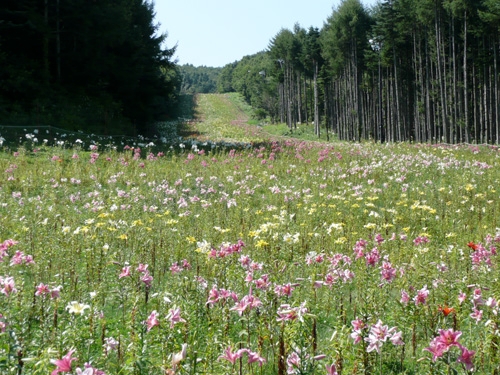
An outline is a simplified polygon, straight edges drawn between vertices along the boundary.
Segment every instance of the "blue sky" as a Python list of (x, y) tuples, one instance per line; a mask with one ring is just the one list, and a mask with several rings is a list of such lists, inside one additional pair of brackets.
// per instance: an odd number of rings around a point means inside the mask
[[(191, 64), (197, 66), (221, 67), (229, 63), (239, 60), (243, 57), (267, 49), (270, 40), (283, 28), (292, 29), (295, 23), (299, 23), (303, 28), (307, 29), (311, 26), (321, 28), (326, 20), (332, 14), (332, 9), (340, 4), (340, 0), (197, 0), (155, 0), (156, 21), (160, 24), (160, 31), (168, 34), (166, 42), (168, 48), (177, 44), (176, 58), (179, 64)], [(374, 5), (378, 0), (360, 0), (368, 7)]]

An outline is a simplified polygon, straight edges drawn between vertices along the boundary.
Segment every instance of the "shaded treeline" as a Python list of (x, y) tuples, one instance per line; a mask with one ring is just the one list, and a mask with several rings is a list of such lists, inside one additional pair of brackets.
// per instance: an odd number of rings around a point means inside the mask
[(500, 136), (500, 89), (499, 85), (500, 3), (496, 0), (384, 0), (372, 9), (367, 9), (357, 0), (344, 0), (332, 12), (321, 29), (313, 28), (305, 29), (297, 24), (293, 30), (283, 29), (271, 40), (268, 50), (224, 67), (219, 78), (219, 91), (240, 91), (249, 102), (276, 121), (286, 122), (291, 129), (304, 122), (313, 123), (317, 134), (323, 131), (334, 132), (339, 139), (350, 140), (373, 139), (377, 141), (458, 142), (498, 143)]
[(109, 1), (75, 0), (2, 0), (0, 7), (0, 119), (3, 123), (26, 124), (44, 123), (58, 126), (107, 134), (111, 132), (138, 133), (147, 134), (152, 123), (167, 116), (170, 108), (175, 105), (180, 79), (176, 66), (172, 59), (175, 48), (166, 48), (164, 44), (167, 35), (158, 34), (154, 19), (153, 3), (146, 0), (115, 0)]

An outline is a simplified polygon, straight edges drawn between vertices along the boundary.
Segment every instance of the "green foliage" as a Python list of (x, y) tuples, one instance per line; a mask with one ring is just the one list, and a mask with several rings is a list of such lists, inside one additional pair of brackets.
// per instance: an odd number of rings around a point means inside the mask
[(238, 62), (226, 65), (222, 70), (217, 85), (219, 92), (230, 92), (235, 91), (242, 95), (245, 101), (258, 111), (252, 115), (261, 119), (267, 116), (273, 116), (277, 110), (276, 91), (276, 82), (273, 76), (274, 64), (268, 52), (261, 52), (256, 54), (244, 57)]
[(322, 53), (331, 68), (334, 75), (339, 75), (347, 65), (354, 64), (360, 71), (363, 67), (363, 52), (368, 46), (368, 39), (367, 37), (371, 23), (371, 20), (366, 10), (359, 0), (344, 0), (328, 19), (323, 32), (322, 41)]
[(237, 66), (238, 62), (234, 62), (226, 65), (223, 67), (219, 75), (217, 82), (217, 92), (220, 93), (224, 93), (233, 92), (235, 91), (232, 85), (233, 84), (232, 80), (232, 76), (234, 68)]
[[(500, 14), (498, 2), (493, 0), (472, 1), (468, 0), (383, 0), (369, 10), (358, 0), (345, 0), (332, 10), (321, 30), (311, 27), (307, 30), (296, 24), (292, 30), (282, 29), (270, 40), (267, 51), (224, 66), (218, 81), (218, 92), (238, 91), (255, 109), (255, 117), (268, 119), (272, 122), (286, 122), (292, 133), (299, 123), (316, 123), (315, 133), (321, 137), (321, 127), (340, 139), (350, 140), (373, 139), (381, 142), (407, 140), (434, 142), (499, 142), (500, 136), (499, 84), (498, 79)], [(265, 72), (265, 81), (255, 73)]]
[[(249, 120), (253, 115), (253, 110), (239, 93), (227, 93), (225, 94), (200, 94), (196, 95), (196, 122), (192, 132), (198, 140), (205, 141), (209, 140), (218, 142), (222, 141), (237, 142), (264, 142), (266, 135), (258, 127), (248, 125)], [(185, 128), (184, 132), (189, 135), (189, 131)]]
[(181, 93), (184, 94), (211, 93), (217, 92), (217, 84), (219, 75), (221, 74), (222, 68), (217, 68), (202, 66), (196, 67), (190, 64), (186, 64), (178, 67), (182, 78)]
[(35, 123), (50, 121), (52, 125), (66, 126), (67, 113), (81, 106), (86, 108), (88, 102), (95, 103), (90, 112), (94, 112), (93, 120), (84, 116), (80, 122), (70, 121), (69, 127), (80, 126), (84, 130), (97, 130), (101, 133), (109, 132), (110, 123), (122, 121), (121, 131), (128, 133), (147, 133), (152, 121), (166, 117), (180, 85), (172, 58), (176, 48), (164, 48), (166, 35), (159, 35), (154, 20), (154, 11), (152, 2), (141, 0), (119, 0), (111, 2), (91, 2), (79, 0), (35, 2), (30, 0), (6, 0), (0, 7), (0, 59), (3, 68), (0, 74), (0, 102), (4, 103), (0, 118), (2, 122), (15, 122), (20, 112), (28, 119), (38, 119)]
[[(0, 154), (0, 169), (6, 173), (0, 189), (0, 238), (2, 261), (0, 265), (0, 372), (7, 374), (48, 374), (56, 370), (56, 362), (71, 350), (71, 373), (81, 373), (85, 363), (110, 374), (223, 374), (236, 373), (274, 375), (291, 368), (295, 374), (325, 374), (325, 365), (333, 365), (344, 374), (435, 374), (468, 373), (458, 361), (462, 347), (449, 343), (435, 359), (425, 350), (442, 330), (460, 331), (459, 344), (475, 352), (470, 362), (478, 374), (492, 374), (499, 369), (498, 338), (500, 283), (498, 279), (498, 186), (500, 177), (497, 147), (374, 144), (295, 142), (288, 140), (244, 148), (201, 148), (203, 143), (186, 143), (181, 150), (164, 149), (159, 155), (153, 146), (116, 151), (117, 143), (90, 150), (77, 142), (55, 147), (4, 149)], [(233, 98), (213, 94), (201, 95), (213, 104), (215, 113), (222, 113), (220, 101)], [(228, 350), (244, 356), (232, 363), (223, 357)], [(226, 135), (229, 125), (212, 120), (211, 125)], [(379, 350), (368, 351), (368, 340), (379, 340)], [(262, 365), (248, 361), (250, 353), (266, 360)], [(403, 345), (397, 345), (390, 339), (400, 332)], [(422, 289), (428, 292), (424, 299), (417, 298)], [(146, 274), (152, 277), (149, 287), (144, 281)], [(154, 311), (158, 323), (150, 321)], [(60, 296), (49, 293), (57, 288)], [(402, 291), (409, 294), (405, 303)], [(447, 316), (443, 310), (454, 308)]]
[(273, 60), (281, 66), (292, 66), (296, 65), (300, 63), (299, 54), (301, 46), (299, 41), (296, 37), (293, 32), (288, 29), (281, 29), (276, 36), (271, 39), (269, 47), (269, 51)]
[(307, 141), (328, 142), (333, 142), (338, 141), (333, 137), (328, 141), (327, 141), (325, 133), (319, 137), (315, 133), (313, 125), (302, 124), (297, 126), (297, 128), (291, 130), (287, 125), (282, 123), (276, 124), (267, 124), (262, 127), (263, 131), (271, 135), (276, 136), (283, 136), (299, 140)]

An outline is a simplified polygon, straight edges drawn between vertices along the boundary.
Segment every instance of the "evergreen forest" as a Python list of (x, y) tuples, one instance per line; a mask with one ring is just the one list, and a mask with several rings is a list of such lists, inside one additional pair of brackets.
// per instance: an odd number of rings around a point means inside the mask
[(173, 57), (175, 46), (166, 47), (166, 35), (159, 34), (155, 20), (154, 3), (144, 0), (108, 0), (104, 1), (74, 0), (2, 0), (0, 7), (0, 105), (0, 120), (3, 125), (51, 125), (73, 130), (79, 130), (101, 134), (140, 134), (145, 135), (153, 133), (151, 126), (156, 121), (168, 118), (168, 114), (175, 108), (177, 95), (180, 87), (180, 77)]
[(258, 116), (268, 116), (275, 122), (285, 122), (292, 131), (298, 124), (313, 123), (316, 135), (326, 132), (342, 140), (356, 140), (434, 142), (458, 143), (463, 142), (498, 143), (500, 136), (500, 89), (499, 84), (500, 4), (499, 0), (385, 0), (369, 10), (358, 0), (343, 0), (326, 19), (321, 29), (311, 27), (306, 29), (296, 24), (293, 30), (283, 29), (272, 38), (266, 51), (225, 66), (219, 77), (218, 88), (222, 91), (239, 91), (258, 111)]
[(202, 66), (196, 67), (191, 64), (184, 64), (179, 67), (179, 71), (181, 76), (181, 94), (211, 93), (217, 93), (217, 81), (221, 68), (210, 67)]
[(174, 58), (176, 46), (168, 44), (167, 35), (158, 34), (153, 2), (143, 0), (91, 1), (87, 0), (4, 0), (0, 6), (0, 119), (3, 124), (50, 124), (97, 133), (155, 134), (155, 122), (175, 118), (180, 94), (239, 92), (254, 109), (255, 118), (273, 123), (286, 123), (291, 132), (302, 124), (311, 124), (317, 136), (341, 140), (391, 142), (500, 143), (500, 91), (499, 66), (500, 42), (500, 2), (496, 0), (383, 0), (369, 8), (359, 0), (342, 0), (333, 5), (331, 14), (325, 14), (324, 26), (303, 28), (299, 23), (291, 29), (282, 28), (260, 52), (218, 68), (178, 65)]

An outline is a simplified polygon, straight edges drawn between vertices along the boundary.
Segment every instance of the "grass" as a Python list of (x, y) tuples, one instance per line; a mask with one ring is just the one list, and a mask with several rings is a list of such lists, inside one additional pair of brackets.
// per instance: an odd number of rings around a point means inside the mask
[(299, 140), (307, 141), (324, 142), (334, 142), (336, 138), (335, 138), (334, 134), (329, 134), (329, 140), (327, 140), (326, 134), (323, 128), (320, 138), (314, 132), (314, 125), (310, 124), (300, 124), (294, 129), (290, 129), (286, 124), (282, 123), (280, 124), (267, 124), (262, 127), (265, 132), (273, 136), (280, 136), (287, 137)]
[[(198, 94), (196, 98), (197, 102), (197, 122), (188, 124), (184, 129), (184, 134), (188, 136), (203, 141), (209, 139), (218, 141), (222, 140), (248, 142), (262, 142), (266, 139), (282, 139), (286, 138), (295, 139), (301, 141), (308, 141), (327, 142), (326, 134), (323, 132), (319, 138), (315, 133), (313, 125), (307, 124), (300, 124), (294, 129), (290, 130), (286, 124), (269, 124), (253, 118), (253, 109), (244, 100), (240, 94), (236, 93), (228, 93), (224, 94)], [(332, 142), (335, 140), (335, 136), (331, 133), (328, 141)]]
[(186, 125), (187, 131), (191, 135), (198, 140), (203, 141), (209, 140), (218, 142), (222, 141), (233, 142), (242, 142), (246, 143), (255, 142), (263, 142), (266, 136), (256, 127), (248, 125), (248, 115), (242, 108), (242, 103), (236, 94), (197, 94), (196, 99), (198, 112), (197, 113), (196, 121)]
[[(0, 167), (5, 176), (0, 186), (0, 373), (26, 375), (49, 374), (73, 357), (71, 373), (82, 373), (86, 362), (108, 374), (325, 374), (327, 365), (331, 374), (409, 374), (494, 373), (500, 371), (499, 334), (498, 226), (500, 169), (498, 147), (463, 145), (357, 144), (345, 143), (325, 144), (280, 138), (255, 147), (194, 141), (175, 146), (107, 144), (97, 139), (84, 145), (73, 140), (46, 147), (27, 137), (19, 147), (1, 148)], [(224, 97), (207, 97), (205, 134), (230, 133), (237, 141), (260, 139), (239, 122), (232, 126), (227, 120), (245, 121), (246, 117), (227, 109)], [(216, 120), (219, 107), (222, 119)]]

